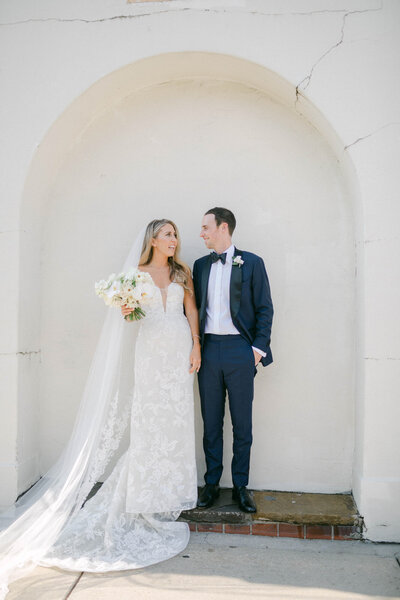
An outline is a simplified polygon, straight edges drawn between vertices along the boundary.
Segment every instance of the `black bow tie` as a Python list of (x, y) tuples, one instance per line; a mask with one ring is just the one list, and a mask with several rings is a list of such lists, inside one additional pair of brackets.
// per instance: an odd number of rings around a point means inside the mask
[(211, 259), (212, 263), (216, 263), (219, 260), (221, 260), (222, 264), (225, 264), (226, 262), (226, 257), (227, 253), (218, 254), (215, 252), (214, 251), (211, 255)]

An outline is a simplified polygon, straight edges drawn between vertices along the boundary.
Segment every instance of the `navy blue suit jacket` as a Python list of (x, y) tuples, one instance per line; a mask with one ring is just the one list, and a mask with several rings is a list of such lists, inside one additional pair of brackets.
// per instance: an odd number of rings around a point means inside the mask
[[(267, 273), (262, 258), (252, 253), (240, 250), (235, 247), (234, 257), (240, 255), (244, 263), (240, 266), (232, 265), (230, 285), (230, 310), (233, 323), (243, 337), (252, 345), (267, 353), (260, 361), (265, 367), (273, 361), (270, 345), (271, 331), (273, 315), (273, 309)], [(203, 342), (206, 318), (207, 294), (208, 284), (212, 262), (210, 254), (195, 261), (193, 269), (193, 278), (197, 305), (199, 312), (201, 341)]]

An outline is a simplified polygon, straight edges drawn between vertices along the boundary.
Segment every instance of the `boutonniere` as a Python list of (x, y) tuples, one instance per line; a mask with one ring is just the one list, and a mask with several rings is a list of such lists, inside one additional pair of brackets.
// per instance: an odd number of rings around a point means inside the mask
[(233, 258), (233, 264), (234, 266), (238, 266), (240, 268), (244, 263), (244, 262), (239, 254)]

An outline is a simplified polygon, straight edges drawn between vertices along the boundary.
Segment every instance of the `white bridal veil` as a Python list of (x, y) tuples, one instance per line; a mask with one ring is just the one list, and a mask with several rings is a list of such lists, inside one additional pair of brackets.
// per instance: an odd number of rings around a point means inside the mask
[[(133, 368), (135, 324), (127, 324), (117, 309), (110, 309), (107, 314), (92, 362), (74, 426), (69, 442), (58, 460), (49, 471), (10, 508), (0, 516), (0, 600), (6, 597), (9, 583), (26, 575), (34, 568), (54, 543), (68, 520), (78, 512), (95, 483), (101, 478), (106, 468), (118, 449), (129, 419), (134, 372)], [(137, 237), (121, 270), (138, 265), (145, 231), (144, 227)]]

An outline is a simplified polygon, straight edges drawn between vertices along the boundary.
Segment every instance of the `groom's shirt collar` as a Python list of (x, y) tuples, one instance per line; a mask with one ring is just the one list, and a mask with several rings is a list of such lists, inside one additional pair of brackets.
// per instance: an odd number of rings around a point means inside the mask
[(232, 243), (226, 251), (227, 257), (226, 257), (229, 262), (232, 262), (232, 260), (235, 248), (233, 244)]

